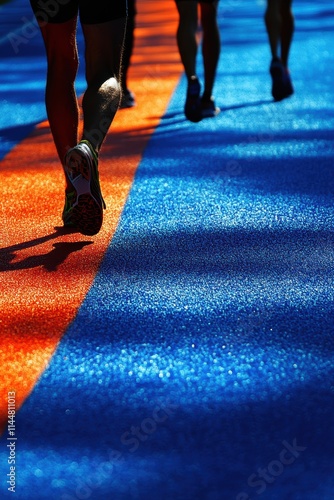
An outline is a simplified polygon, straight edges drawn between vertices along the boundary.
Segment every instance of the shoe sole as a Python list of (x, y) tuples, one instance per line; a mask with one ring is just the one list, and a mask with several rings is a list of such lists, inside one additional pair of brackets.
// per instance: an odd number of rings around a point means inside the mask
[[(69, 153), (67, 158), (65, 167), (66, 173), (77, 194), (77, 199), (73, 206), (70, 218), (72, 223), (82, 234), (91, 236), (97, 234), (101, 228), (103, 220), (103, 209), (91, 192), (92, 168), (87, 164), (85, 156), (81, 153), (79, 149), (74, 148)], [(76, 155), (76, 159), (74, 161), (74, 155)], [(84, 161), (79, 161), (81, 157)]]

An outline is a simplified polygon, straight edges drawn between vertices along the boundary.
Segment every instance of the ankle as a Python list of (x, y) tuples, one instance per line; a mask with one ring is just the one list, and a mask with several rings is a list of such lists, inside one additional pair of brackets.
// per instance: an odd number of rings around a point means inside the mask
[(80, 143), (84, 143), (88, 146), (92, 153), (96, 155), (97, 158), (99, 154), (98, 144), (94, 144), (89, 140), (84, 138), (80, 140)]
[(188, 84), (193, 84), (191, 83), (199, 82), (199, 80), (197, 76), (198, 75), (193, 75), (189, 77), (188, 78)]
[(207, 102), (212, 101), (212, 93), (207, 91), (204, 91), (202, 97), (202, 101), (206, 101)]

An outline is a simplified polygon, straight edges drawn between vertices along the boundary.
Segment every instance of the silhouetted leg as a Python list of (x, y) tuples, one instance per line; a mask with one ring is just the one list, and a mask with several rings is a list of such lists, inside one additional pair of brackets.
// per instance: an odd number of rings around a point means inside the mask
[(291, 7), (292, 5), (292, 0), (282, 0), (281, 3), (281, 59), (284, 66), (288, 68), (288, 61), (290, 50), (292, 40), (294, 31), (294, 18)]
[(85, 39), (86, 78), (87, 82), (87, 88), (84, 94), (82, 105), (84, 118), (84, 124), (83, 139), (89, 140), (96, 151), (99, 151), (115, 115), (119, 105), (121, 95), (120, 76), (120, 70), (122, 50), (124, 42), (124, 38), (126, 19), (122, 18), (97, 25), (89, 25), (85, 24), (82, 26)]
[(122, 91), (128, 91), (127, 80), (128, 72), (130, 65), (131, 57), (133, 52), (134, 44), (135, 18), (136, 13), (135, 4), (135, 0), (128, 0), (129, 16), (127, 22), (122, 62), (121, 79), (121, 83)]
[(282, 23), (280, 5), (280, 0), (267, 0), (267, 7), (265, 13), (265, 24), (268, 36), (271, 53), (273, 59), (279, 58), (280, 42), (281, 33), (282, 29)]
[(177, 32), (177, 43), (181, 59), (186, 75), (188, 79), (196, 75), (196, 61), (198, 46), (196, 35), (197, 35), (198, 19), (198, 9), (197, 2), (193, 1), (180, 1), (176, 3), (179, 14), (179, 20)]
[(78, 66), (78, 57), (75, 36), (77, 19), (75, 18), (67, 22), (59, 24), (46, 24), (41, 27), (42, 36), (45, 44), (47, 59), (47, 70), (46, 93), (45, 97), (47, 113), (53, 137), (60, 161), (63, 165), (65, 155), (68, 149), (76, 145), (78, 140), (78, 132), (79, 112), (76, 94), (74, 84)]
[(211, 3), (200, 3), (201, 11), (201, 22), (203, 31), (202, 46), (203, 61), (204, 67), (205, 81), (203, 97), (205, 99), (209, 99), (212, 94), (220, 52), (220, 34), (217, 19), (217, 14), (218, 2)]

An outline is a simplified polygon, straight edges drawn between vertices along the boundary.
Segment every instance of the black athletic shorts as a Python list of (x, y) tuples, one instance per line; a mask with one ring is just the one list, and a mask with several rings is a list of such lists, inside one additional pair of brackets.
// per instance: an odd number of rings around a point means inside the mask
[(79, 12), (81, 24), (98, 24), (127, 16), (127, 0), (42, 0), (30, 0), (31, 6), (38, 21), (43, 25), (50, 23), (57, 24), (72, 20)]

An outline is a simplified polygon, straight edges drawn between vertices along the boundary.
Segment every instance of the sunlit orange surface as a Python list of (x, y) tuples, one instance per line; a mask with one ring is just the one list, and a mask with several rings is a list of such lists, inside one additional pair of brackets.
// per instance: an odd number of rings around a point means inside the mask
[(129, 75), (129, 85), (136, 95), (137, 106), (131, 109), (119, 110), (100, 155), (100, 176), (103, 194), (107, 205), (102, 231), (96, 236), (90, 237), (62, 231), (61, 215), (64, 199), (64, 179), (47, 122), (40, 123), (32, 134), (11, 151), (0, 164), (1, 174), (0, 196), (2, 222), (0, 260), (1, 273), (0, 316), (0, 377), (1, 381), (0, 408), (0, 430), (4, 427), (7, 417), (7, 396), (9, 391), (16, 392), (16, 404), (18, 409), (32, 390), (36, 382), (47, 366), (59, 342), (91, 286), (104, 254), (113, 235), (133, 181), (134, 175), (148, 141), (164, 112), (182, 70), (175, 42), (177, 15), (174, 3), (169, 0), (149, 1), (142, 0), (137, 2), (137, 23), (135, 48)]

